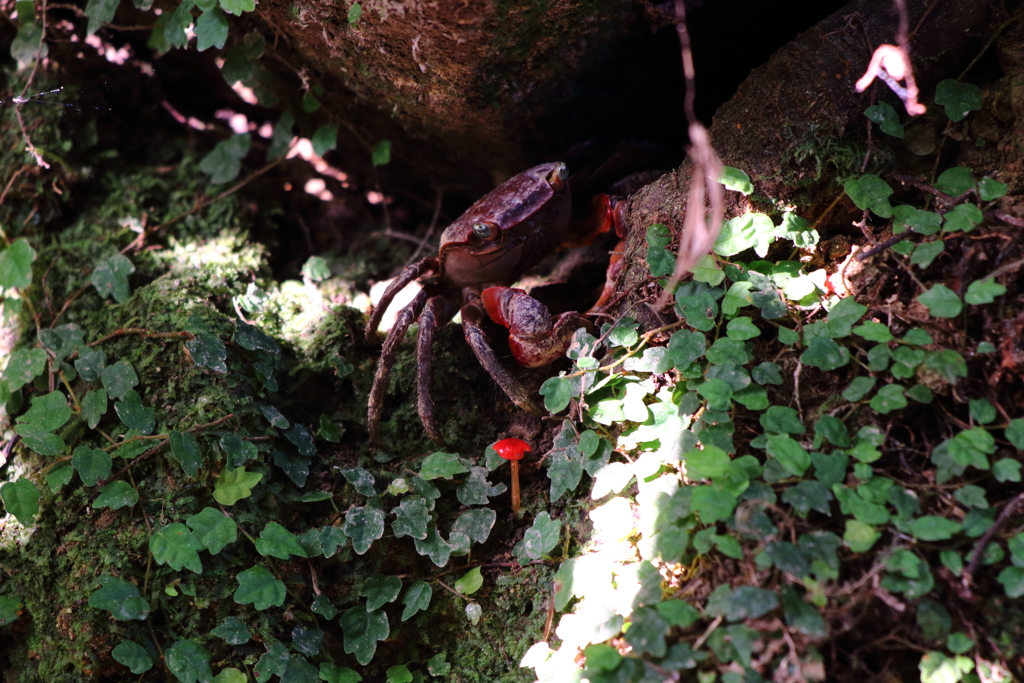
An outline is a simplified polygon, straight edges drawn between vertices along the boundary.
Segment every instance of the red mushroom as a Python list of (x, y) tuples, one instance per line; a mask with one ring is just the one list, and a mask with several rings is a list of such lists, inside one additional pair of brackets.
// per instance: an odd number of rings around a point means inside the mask
[(492, 446), (493, 450), (503, 458), (511, 461), (511, 492), (513, 513), (517, 514), (520, 508), (520, 495), (518, 462), (527, 453), (531, 452), (531, 448), (528, 443), (516, 438), (508, 438), (497, 442)]

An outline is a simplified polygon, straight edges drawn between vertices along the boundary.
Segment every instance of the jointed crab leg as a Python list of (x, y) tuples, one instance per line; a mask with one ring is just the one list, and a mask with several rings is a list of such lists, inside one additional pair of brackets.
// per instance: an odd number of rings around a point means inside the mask
[(432, 346), (434, 329), (447, 322), (451, 315), (446, 315), (448, 308), (444, 297), (439, 295), (430, 298), (419, 318), (419, 329), (417, 343), (417, 368), (418, 412), (428, 436), (436, 443), (444, 446), (444, 441), (437, 427), (433, 412), (432, 389), (433, 385), (432, 360)]
[[(369, 398), (367, 424), (371, 443), (377, 443), (379, 435), (379, 422), (389, 375), (398, 347), (408, 328), (419, 316), (427, 300), (427, 293), (421, 290), (412, 301), (400, 311), (384, 342)], [(381, 306), (373, 312), (378, 319), (377, 311), (386, 308), (384, 301), (394, 285), (387, 290)], [(377, 329), (368, 326), (368, 331)], [(374, 317), (371, 317), (371, 324), (374, 324)]]
[(467, 303), (461, 309), (462, 322), (466, 339), (481, 364), (515, 404), (525, 411), (537, 414), (543, 414), (534, 402), (529, 393), (508, 371), (496, 358), (480, 325), (484, 312), (480, 297), (476, 292), (466, 291), (463, 298)]
[[(374, 308), (365, 328), (366, 339), (371, 343), (375, 342), (377, 329), (384, 315), (395, 296), (410, 283), (426, 273), (439, 271), (439, 263), (437, 258), (427, 258), (417, 263), (407, 266), (385, 291), (381, 299)], [(388, 339), (392, 338), (389, 333)]]

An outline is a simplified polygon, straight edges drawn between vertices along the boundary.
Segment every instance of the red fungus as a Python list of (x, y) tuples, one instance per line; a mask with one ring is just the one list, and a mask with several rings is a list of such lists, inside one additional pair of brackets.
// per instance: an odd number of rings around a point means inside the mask
[(516, 438), (506, 438), (492, 445), (493, 450), (503, 458), (511, 461), (511, 492), (513, 513), (517, 514), (520, 508), (520, 495), (518, 461), (527, 453), (531, 452), (531, 448), (528, 443)]

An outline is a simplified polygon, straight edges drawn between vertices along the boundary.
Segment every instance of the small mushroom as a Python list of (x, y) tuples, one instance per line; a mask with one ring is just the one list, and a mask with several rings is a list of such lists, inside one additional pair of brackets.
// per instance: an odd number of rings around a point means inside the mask
[(511, 461), (511, 492), (513, 513), (518, 514), (520, 507), (519, 471), (518, 462), (527, 453), (531, 452), (531, 448), (528, 443), (516, 438), (506, 438), (492, 445), (493, 450), (505, 459)]

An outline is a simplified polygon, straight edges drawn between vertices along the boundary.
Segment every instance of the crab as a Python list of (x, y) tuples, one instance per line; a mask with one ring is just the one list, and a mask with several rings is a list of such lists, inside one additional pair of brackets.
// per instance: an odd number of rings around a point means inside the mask
[(613, 200), (607, 195), (596, 195), (584, 221), (573, 221), (572, 189), (578, 176), (570, 177), (565, 162), (538, 165), (515, 176), (476, 202), (442, 233), (438, 254), (407, 266), (386, 290), (369, 318), (365, 331), (368, 342), (374, 342), (383, 314), (399, 292), (415, 280), (423, 287), (400, 311), (385, 339), (369, 398), (367, 423), (372, 444), (377, 442), (387, 382), (400, 343), (412, 322), (419, 322), (417, 346), (417, 408), (427, 435), (438, 444), (444, 443), (436, 422), (432, 394), (432, 344), (434, 332), (460, 312), (465, 338), (482, 366), (519, 408), (531, 413), (541, 413), (532, 395), (496, 357), (482, 326), (485, 316), (509, 330), (509, 347), (517, 363), (528, 368), (542, 367), (563, 356), (575, 331), (585, 324), (577, 311), (552, 316), (546, 306), (522, 290), (508, 286), (561, 247), (585, 245), (598, 235), (614, 228), (623, 236)]

